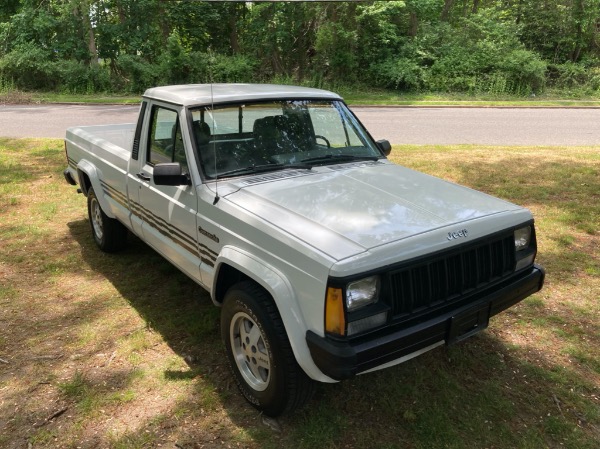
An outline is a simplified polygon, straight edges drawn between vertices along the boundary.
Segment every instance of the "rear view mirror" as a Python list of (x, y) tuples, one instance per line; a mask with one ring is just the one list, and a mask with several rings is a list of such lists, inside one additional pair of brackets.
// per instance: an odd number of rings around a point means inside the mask
[(175, 186), (186, 185), (190, 185), (191, 181), (188, 174), (182, 174), (181, 164), (178, 162), (173, 163), (162, 163), (154, 165), (153, 176), (155, 185)]
[(388, 140), (378, 140), (376, 143), (379, 148), (383, 152), (385, 156), (389, 156), (391, 152), (392, 147)]

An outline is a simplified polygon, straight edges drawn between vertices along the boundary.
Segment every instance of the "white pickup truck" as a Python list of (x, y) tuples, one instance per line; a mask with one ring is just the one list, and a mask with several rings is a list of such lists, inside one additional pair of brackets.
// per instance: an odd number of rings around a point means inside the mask
[(221, 308), (221, 333), (236, 382), (248, 401), (271, 417), (297, 408), (310, 398), (315, 381), (332, 382), (400, 363), (442, 344), (452, 344), (485, 329), (491, 317), (543, 288), (544, 270), (534, 263), (537, 250), (533, 217), (528, 210), (505, 201), (396, 165), (386, 158), (392, 148), (386, 140), (375, 142), (339, 96), (327, 91), (292, 86), (219, 84), (158, 87), (144, 92), (137, 124), (80, 127), (67, 130), (65, 143), (68, 163), (64, 178), (86, 195), (93, 238), (102, 251), (117, 251), (125, 245), (128, 231), (138, 236), (210, 293), (213, 303)]

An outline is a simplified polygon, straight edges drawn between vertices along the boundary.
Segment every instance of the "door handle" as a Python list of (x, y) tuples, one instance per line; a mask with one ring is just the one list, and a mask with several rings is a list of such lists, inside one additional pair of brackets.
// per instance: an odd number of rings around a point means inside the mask
[(143, 180), (144, 181), (150, 181), (151, 179), (152, 178), (148, 175), (142, 172), (141, 172), (137, 174), (137, 176), (138, 178)]

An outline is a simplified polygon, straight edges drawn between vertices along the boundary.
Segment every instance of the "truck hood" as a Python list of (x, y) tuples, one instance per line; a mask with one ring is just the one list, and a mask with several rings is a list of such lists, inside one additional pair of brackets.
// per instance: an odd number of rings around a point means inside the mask
[(228, 200), (319, 250), (338, 260), (355, 255), (373, 248), (436, 229), (447, 227), (521, 208), (513, 204), (467, 188), (384, 161), (378, 162), (319, 167), (309, 171), (280, 172), (279, 176), (239, 178), (234, 192), (226, 196)]

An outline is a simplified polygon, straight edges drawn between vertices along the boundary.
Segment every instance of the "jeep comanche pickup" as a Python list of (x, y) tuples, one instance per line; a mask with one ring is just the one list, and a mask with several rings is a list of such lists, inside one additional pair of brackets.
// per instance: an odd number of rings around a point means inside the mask
[(80, 127), (67, 130), (65, 143), (68, 163), (64, 178), (86, 195), (93, 238), (101, 250), (112, 252), (124, 247), (129, 231), (139, 237), (209, 292), (214, 303), (221, 308), (221, 334), (236, 382), (248, 402), (272, 417), (302, 405), (310, 397), (315, 381), (332, 382), (400, 363), (442, 344), (452, 344), (485, 329), (491, 317), (541, 289), (545, 271), (535, 264), (536, 248), (534, 221), (529, 211), (508, 202), (397, 165), (387, 160), (391, 147), (388, 141), (375, 141), (338, 95), (322, 90), (288, 86), (219, 84), (158, 87), (144, 92), (137, 124)]

